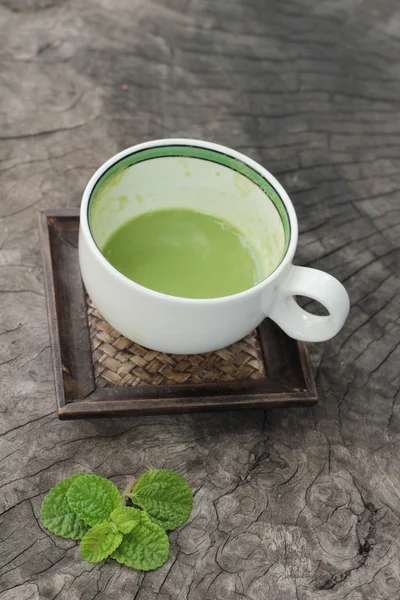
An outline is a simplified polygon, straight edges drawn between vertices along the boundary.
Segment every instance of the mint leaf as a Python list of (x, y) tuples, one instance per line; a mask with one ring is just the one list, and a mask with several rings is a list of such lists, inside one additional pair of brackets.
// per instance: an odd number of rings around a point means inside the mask
[(71, 485), (76, 479), (81, 477), (84, 474), (76, 474), (56, 484), (45, 497), (41, 509), (41, 521), (44, 526), (53, 533), (59, 536), (76, 540), (83, 538), (88, 529), (85, 523), (73, 510), (70, 506), (67, 500), (67, 493)]
[(80, 547), (82, 557), (89, 562), (96, 563), (102, 561), (116, 550), (123, 540), (122, 534), (118, 531), (117, 526), (113, 523), (102, 523), (97, 525), (96, 525), (86, 533), (81, 542)]
[(142, 515), (142, 511), (131, 507), (120, 506), (111, 513), (110, 518), (117, 526), (120, 532), (124, 534), (130, 533), (134, 528), (138, 526)]
[(133, 503), (145, 509), (152, 521), (166, 530), (171, 530), (180, 526), (189, 518), (192, 507), (192, 494), (190, 486), (182, 477), (170, 470), (153, 470), (145, 473), (141, 476), (133, 489), (131, 497)]
[(112, 557), (119, 562), (133, 568), (146, 571), (153, 570), (161, 566), (168, 560), (169, 550), (169, 542), (168, 537), (163, 529), (151, 521), (147, 515), (143, 512), (139, 525), (130, 533), (124, 536), (122, 542), (113, 553)]
[(120, 494), (116, 486), (111, 482), (95, 474), (83, 474), (73, 481), (67, 493), (67, 500), (72, 510), (88, 525), (93, 526), (107, 521), (112, 511), (121, 504), (121, 499)]

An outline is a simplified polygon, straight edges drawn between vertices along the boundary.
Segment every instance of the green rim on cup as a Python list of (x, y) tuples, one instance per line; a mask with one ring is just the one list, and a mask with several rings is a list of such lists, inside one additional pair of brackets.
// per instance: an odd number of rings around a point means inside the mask
[(152, 159), (166, 157), (184, 157), (195, 158), (219, 164), (241, 174), (257, 185), (268, 197), (274, 204), (281, 218), (284, 232), (284, 251), (281, 261), (288, 250), (290, 238), (290, 220), (285, 205), (274, 187), (258, 172), (243, 162), (224, 153), (195, 146), (172, 145), (155, 147), (137, 151), (121, 159), (110, 167), (101, 177), (94, 187), (91, 194), (88, 207), (88, 214), (89, 226), (96, 201), (97, 194), (100, 190), (103, 192), (117, 184), (125, 169), (141, 162)]

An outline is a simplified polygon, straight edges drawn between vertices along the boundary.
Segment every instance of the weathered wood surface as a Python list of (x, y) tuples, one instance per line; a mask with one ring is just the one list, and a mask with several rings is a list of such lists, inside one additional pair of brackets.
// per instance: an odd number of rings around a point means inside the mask
[[(392, 0), (0, 0), (0, 335), (1, 427), (0, 456), (0, 600), (72, 599), (166, 600), (399, 600), (400, 594), (400, 459), (399, 344), (400, 122), (400, 3)], [(212, 139), (243, 151), (266, 165), (287, 186), (298, 212), (301, 232), (297, 262), (328, 270), (346, 284), (352, 299), (352, 313), (343, 331), (334, 340), (312, 348), (322, 400), (316, 407), (281, 411), (169, 416), (104, 421), (59, 422), (56, 413), (36, 215), (38, 208), (77, 206), (86, 181), (97, 167), (116, 151), (142, 140), (175, 135)], [(109, 562), (96, 566), (81, 561), (76, 544), (47, 535), (37, 520), (43, 495), (59, 479), (80, 470), (97, 471), (121, 486), (148, 467), (171, 467), (187, 477), (196, 492), (192, 521), (172, 537), (171, 561), (158, 571), (143, 575)]]

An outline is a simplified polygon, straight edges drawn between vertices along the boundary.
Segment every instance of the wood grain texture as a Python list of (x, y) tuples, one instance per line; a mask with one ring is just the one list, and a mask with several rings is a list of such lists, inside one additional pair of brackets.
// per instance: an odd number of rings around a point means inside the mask
[[(0, 542), (0, 600), (105, 600), (116, 597), (120, 600), (400, 600), (400, 460), (399, 343), (400, 125), (400, 4), (395, 0), (137, 0), (1, 0), (0, 5), (0, 337)], [(36, 215), (38, 209), (74, 206), (93, 171), (113, 153), (142, 140), (174, 135), (209, 139), (242, 150), (269, 168), (289, 191), (299, 216), (300, 234), (297, 263), (325, 269), (343, 281), (351, 295), (352, 311), (344, 330), (333, 340), (313, 347), (313, 359), (322, 399), (314, 408), (153, 417), (103, 421), (59, 422), (56, 413)], [(84, 469), (96, 471), (123, 487), (130, 478), (151, 467), (170, 467), (188, 478), (195, 491), (193, 518), (182, 530), (171, 534), (172, 558), (159, 571), (142, 575), (111, 563), (92, 565), (81, 561), (76, 544), (47, 534), (37, 521), (43, 496), (58, 479)]]

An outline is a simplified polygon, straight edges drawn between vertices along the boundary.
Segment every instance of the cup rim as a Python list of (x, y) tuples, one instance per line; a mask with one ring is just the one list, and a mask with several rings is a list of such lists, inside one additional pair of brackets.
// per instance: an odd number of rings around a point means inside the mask
[[(296, 214), (292, 203), (286, 191), (276, 178), (265, 168), (254, 160), (235, 150), (225, 146), (202, 140), (187, 138), (163, 138), (149, 141), (134, 145), (114, 155), (99, 167), (87, 184), (83, 194), (80, 210), (80, 233), (85, 237), (90, 249), (103, 266), (115, 277), (131, 289), (144, 291), (155, 297), (170, 301), (196, 304), (217, 304), (256, 294), (261, 288), (268, 286), (281, 275), (284, 270), (292, 261), (297, 246), (298, 234), (298, 226)], [(188, 298), (166, 294), (148, 288), (128, 278), (115, 268), (103, 255), (94, 240), (89, 224), (88, 208), (92, 192), (100, 179), (108, 169), (125, 157), (142, 150), (159, 147), (174, 146), (176, 145), (193, 146), (226, 154), (244, 163), (260, 174), (268, 182), (274, 187), (285, 207), (288, 215), (290, 227), (289, 236), (289, 243), (285, 255), (276, 269), (261, 281), (250, 288), (234, 294), (212, 298)]]

